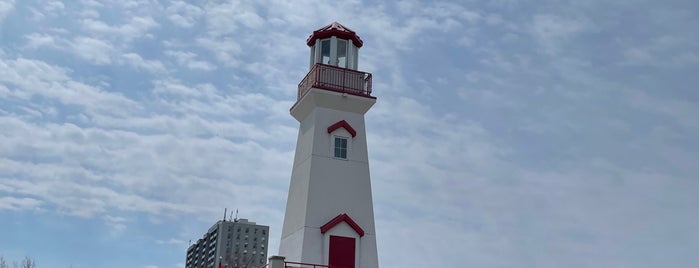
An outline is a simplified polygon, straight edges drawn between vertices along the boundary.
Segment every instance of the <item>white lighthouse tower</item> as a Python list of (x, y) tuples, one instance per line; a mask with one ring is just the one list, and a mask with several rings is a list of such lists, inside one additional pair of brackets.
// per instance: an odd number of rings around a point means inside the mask
[(313, 32), (306, 42), (310, 49), (310, 71), (299, 85), (297, 102), (292, 106), (290, 112), (300, 125), (280, 245), (279, 254), (286, 257), (286, 261), (327, 265), (333, 268), (378, 268), (378, 262), (364, 116), (377, 100), (371, 94), (371, 74), (357, 71), (358, 50), (364, 44), (355, 32), (336, 22)]

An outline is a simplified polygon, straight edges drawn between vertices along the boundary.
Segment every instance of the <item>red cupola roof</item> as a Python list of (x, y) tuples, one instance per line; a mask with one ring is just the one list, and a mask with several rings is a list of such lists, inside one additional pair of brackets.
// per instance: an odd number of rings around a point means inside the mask
[(312, 47), (317, 39), (321, 39), (328, 38), (332, 36), (335, 36), (339, 38), (351, 40), (356, 47), (360, 48), (363, 44), (363, 42), (357, 34), (353, 31), (337, 22), (332, 23), (314, 31), (307, 40), (307, 45)]

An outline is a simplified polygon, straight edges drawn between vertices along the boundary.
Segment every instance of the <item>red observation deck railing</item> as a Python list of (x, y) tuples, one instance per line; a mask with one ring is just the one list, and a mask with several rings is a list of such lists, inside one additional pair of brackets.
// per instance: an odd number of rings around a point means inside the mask
[(312, 88), (316, 88), (343, 93), (372, 98), (371, 94), (372, 90), (372, 74), (364, 72), (318, 63), (317, 62), (311, 70), (299, 84), (298, 89), (298, 101)]
[[(284, 261), (284, 267), (287, 268), (333, 268), (331, 267), (326, 265), (314, 264), (307, 263), (293, 262), (288, 262)], [(267, 264), (266, 264), (259, 268), (265, 268), (269, 267), (269, 263)]]

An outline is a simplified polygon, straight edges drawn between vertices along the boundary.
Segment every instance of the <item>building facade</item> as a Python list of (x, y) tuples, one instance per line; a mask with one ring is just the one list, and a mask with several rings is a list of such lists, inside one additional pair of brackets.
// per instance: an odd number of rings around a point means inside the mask
[(268, 250), (269, 226), (259, 225), (246, 219), (236, 219), (232, 221), (222, 220), (213, 225), (203, 236), (194, 243), (189, 246), (186, 257), (186, 268), (242, 268), (259, 267), (265, 264)]

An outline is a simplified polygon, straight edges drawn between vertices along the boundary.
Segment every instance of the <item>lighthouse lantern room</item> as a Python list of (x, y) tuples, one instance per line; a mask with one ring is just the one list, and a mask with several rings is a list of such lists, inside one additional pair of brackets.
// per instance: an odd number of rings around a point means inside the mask
[(371, 94), (371, 73), (358, 71), (358, 50), (364, 44), (355, 32), (335, 21), (313, 32), (307, 41), (310, 51), (310, 71), (299, 84), (297, 100), (290, 110), (291, 114), (300, 124), (280, 244), (279, 254), (291, 262), (319, 264), (337, 268), (378, 268), (376, 239), (364, 116), (377, 100)]
[(310, 69), (317, 63), (318, 63), (357, 70), (358, 60), (358, 49), (362, 47), (363, 43), (361, 39), (351, 30), (336, 22), (335, 22), (317, 30), (308, 38), (307, 43), (311, 50)]

